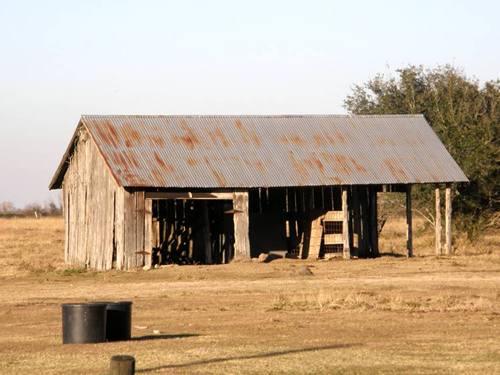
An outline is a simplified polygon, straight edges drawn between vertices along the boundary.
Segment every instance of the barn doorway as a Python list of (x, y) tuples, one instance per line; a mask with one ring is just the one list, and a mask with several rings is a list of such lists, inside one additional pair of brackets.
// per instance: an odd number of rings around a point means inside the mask
[(152, 265), (181, 264), (216, 264), (227, 263), (234, 257), (234, 240), (233, 207), (232, 200), (227, 199), (152, 199), (152, 226), (151, 230), (152, 254)]

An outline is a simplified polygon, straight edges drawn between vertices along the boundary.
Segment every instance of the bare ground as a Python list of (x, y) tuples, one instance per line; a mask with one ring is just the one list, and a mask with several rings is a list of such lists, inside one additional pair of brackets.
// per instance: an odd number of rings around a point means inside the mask
[[(499, 235), (493, 231), (479, 244), (463, 244), (457, 250), (459, 255), (437, 258), (432, 255), (432, 236), (421, 223), (417, 225), (415, 246), (417, 256), (411, 260), (402, 257), (404, 238), (401, 223), (396, 221), (386, 225), (381, 244), (387, 255), (375, 260), (325, 261), (278, 260), (268, 263), (238, 263), (216, 266), (172, 266), (150, 271), (97, 273), (65, 268), (62, 261), (62, 223), (60, 219), (17, 219), (0, 221), (0, 374), (20, 374), (37, 372), (41, 374), (106, 374), (111, 354), (131, 354), (137, 358), (137, 373), (357, 373), (415, 373), (419, 374), (448, 373), (500, 374), (500, 266)], [(60, 303), (111, 299), (133, 300), (133, 340), (128, 342), (79, 345), (61, 345)], [(308, 266), (313, 275), (302, 276), (301, 266)]]

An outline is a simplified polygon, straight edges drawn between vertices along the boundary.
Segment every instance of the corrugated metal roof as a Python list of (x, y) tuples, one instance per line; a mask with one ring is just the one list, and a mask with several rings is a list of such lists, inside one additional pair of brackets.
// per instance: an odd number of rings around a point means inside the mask
[[(119, 184), (126, 187), (152, 187), (231, 188), (297, 186), (458, 182), (468, 180), (445, 148), (422, 115), (342, 116), (330, 115), (278, 116), (117, 116), (83, 115), (80, 121), (89, 131)], [(61, 177), (56, 173), (50, 188), (59, 188)]]

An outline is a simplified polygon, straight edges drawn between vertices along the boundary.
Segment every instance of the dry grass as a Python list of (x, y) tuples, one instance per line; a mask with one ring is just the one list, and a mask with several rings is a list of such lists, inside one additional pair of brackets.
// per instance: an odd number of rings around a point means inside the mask
[(426, 296), (420, 296), (412, 295), (407, 297), (388, 293), (360, 292), (334, 294), (330, 292), (322, 291), (317, 294), (304, 294), (298, 297), (289, 297), (281, 294), (275, 297), (272, 306), (272, 310), (298, 310), (302, 311), (313, 310), (321, 311), (336, 310), (352, 310), (367, 311), (371, 310), (382, 311), (407, 312), (476, 312), (480, 311), (500, 314), (500, 307), (499, 303), (500, 293), (491, 293), (487, 296), (449, 294)]
[(22, 218), (0, 219), (0, 266), (4, 275), (19, 275), (28, 272), (49, 272), (58, 269), (64, 268), (63, 250), (64, 246), (64, 228), (61, 217), (47, 218), (40, 219)]
[[(499, 234), (492, 232), (485, 247), (481, 243), (467, 246), (467, 252), (474, 256), (433, 257), (432, 233), (421, 229), (417, 219), (415, 238), (415, 259), (404, 259), (404, 224), (399, 220), (387, 223), (381, 241), (382, 251), (391, 255), (371, 260), (337, 260), (314, 262), (291, 260), (279, 260), (268, 263), (239, 263), (217, 266), (175, 266), (148, 271), (98, 273), (64, 267), (62, 260), (63, 223), (57, 219), (0, 220), (1, 273), (0, 281), (0, 374), (18, 374), (36, 372), (46, 374), (105, 374), (111, 354), (132, 354), (137, 358), (137, 374), (182, 373), (216, 374), (305, 373), (388, 374), (411, 373), (422, 374), (463, 373), (500, 374), (500, 267)], [(90, 345), (61, 345), (60, 304), (71, 301), (107, 300), (129, 299), (134, 301), (133, 341)], [(314, 276), (300, 276), (297, 271), (303, 265), (310, 267)], [(153, 335), (153, 330), (161, 331), (160, 335)]]

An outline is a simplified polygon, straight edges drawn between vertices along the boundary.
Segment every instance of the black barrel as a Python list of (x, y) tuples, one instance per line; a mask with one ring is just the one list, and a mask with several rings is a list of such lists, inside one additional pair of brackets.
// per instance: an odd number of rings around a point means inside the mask
[(132, 305), (132, 301), (123, 301), (119, 302), (109, 302), (107, 305), (106, 332), (106, 337), (107, 341), (119, 341), (130, 340), (131, 336), (131, 327)]
[(105, 342), (106, 338), (106, 311), (107, 303), (102, 303), (84, 303), (62, 304), (62, 320), (63, 344), (76, 343), (96, 343)]

